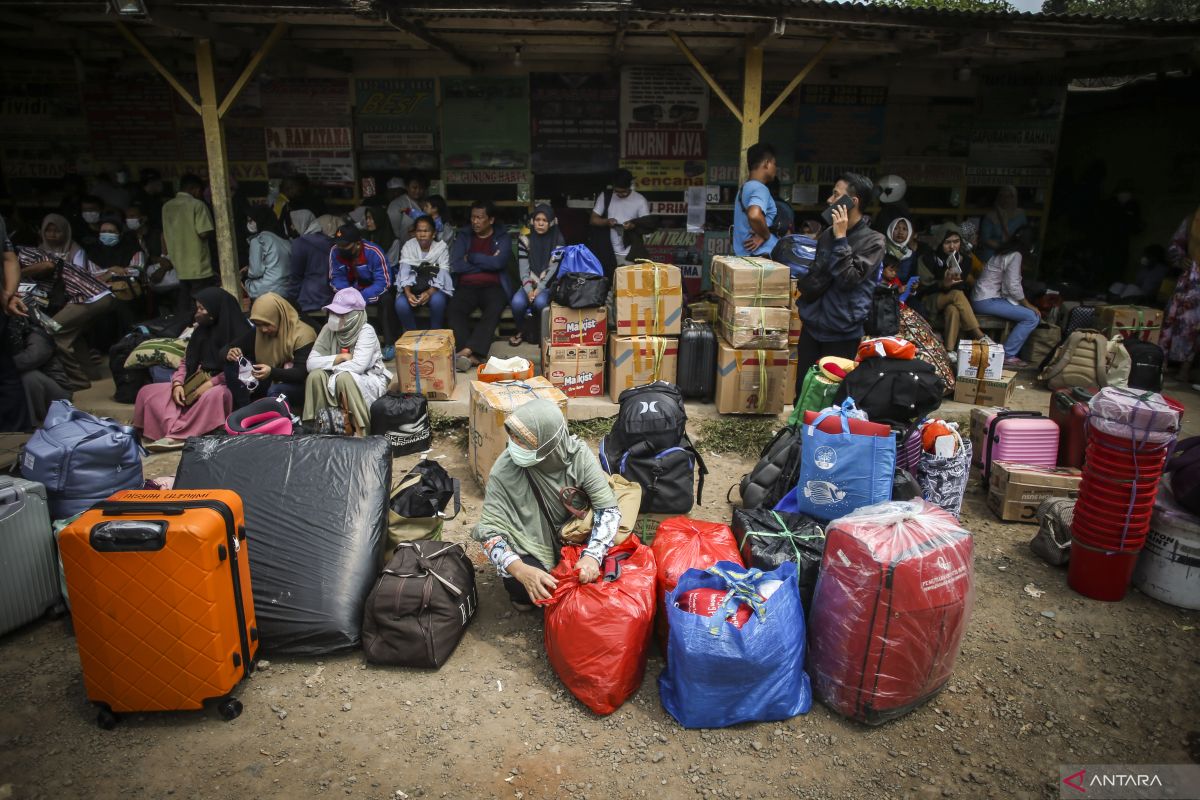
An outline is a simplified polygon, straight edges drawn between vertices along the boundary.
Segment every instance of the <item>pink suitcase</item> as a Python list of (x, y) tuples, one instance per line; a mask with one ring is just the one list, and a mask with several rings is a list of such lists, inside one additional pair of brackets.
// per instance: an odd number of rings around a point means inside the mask
[(1057, 423), (1038, 412), (1005, 410), (998, 412), (986, 421), (983, 451), (983, 479), (985, 487), (989, 484), (992, 461), (1002, 461), (1053, 468), (1057, 466), (1058, 448), (1060, 431)]

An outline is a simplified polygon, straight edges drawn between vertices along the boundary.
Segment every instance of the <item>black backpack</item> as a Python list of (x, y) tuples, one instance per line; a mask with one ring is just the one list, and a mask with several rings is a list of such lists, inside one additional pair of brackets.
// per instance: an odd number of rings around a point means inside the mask
[(799, 425), (782, 427), (762, 450), (759, 460), (751, 472), (742, 477), (739, 487), (742, 507), (747, 509), (760, 508), (772, 508), (798, 484), (802, 443)]
[(843, 380), (834, 399), (838, 405), (848, 397), (853, 398), (856, 406), (867, 414), (870, 421), (905, 427), (939, 408), (945, 391), (945, 384), (933, 365), (919, 359), (898, 359), (882, 357), (873, 357), (864, 360)]
[(372, 403), (370, 410), (370, 435), (383, 435), (391, 445), (393, 457), (423, 452), (431, 448), (432, 432), (427, 400), (424, 396), (390, 391)]
[[(620, 409), (612, 430), (600, 441), (600, 462), (608, 474), (619, 474), (642, 487), (641, 513), (684, 514), (691, 510), (695, 502), (701, 503), (706, 466), (685, 432), (687, 416), (680, 390), (674, 384), (659, 381), (623, 391), (619, 398)], [(700, 470), (699, 482), (693, 493), (696, 467)]]
[(141, 343), (151, 337), (136, 329), (121, 338), (109, 351), (109, 365), (114, 384), (113, 400), (125, 404), (133, 404), (141, 388), (150, 383), (149, 370), (144, 368), (125, 368), (125, 362), (134, 349)]
[(579, 272), (572, 272), (555, 277), (552, 293), (552, 300), (555, 304), (573, 309), (592, 308), (603, 306), (607, 303), (609, 291), (609, 280), (602, 275)]
[(1159, 393), (1162, 387), (1164, 366), (1164, 353), (1160, 345), (1135, 339), (1126, 338), (1123, 344), (1131, 359), (1131, 367), (1128, 379), (1128, 388)]

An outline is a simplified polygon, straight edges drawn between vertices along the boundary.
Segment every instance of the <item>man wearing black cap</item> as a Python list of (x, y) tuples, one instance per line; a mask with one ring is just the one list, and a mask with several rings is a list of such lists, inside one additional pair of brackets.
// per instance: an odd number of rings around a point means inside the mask
[(354, 224), (345, 224), (338, 228), (329, 256), (330, 272), (330, 282), (335, 291), (350, 287), (358, 289), (369, 306), (378, 303), (382, 295), (390, 288), (392, 280), (386, 256), (380, 248), (371, 242), (362, 240), (360, 232)]

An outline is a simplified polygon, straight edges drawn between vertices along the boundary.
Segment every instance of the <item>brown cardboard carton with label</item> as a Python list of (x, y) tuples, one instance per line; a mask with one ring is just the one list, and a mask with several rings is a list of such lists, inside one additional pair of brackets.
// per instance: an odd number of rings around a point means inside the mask
[(601, 345), (578, 346), (570, 345), (544, 345), (542, 351), (543, 375), (553, 384), (569, 397), (598, 397), (604, 394), (605, 376), (605, 348)]
[(711, 279), (713, 292), (721, 300), (737, 306), (756, 306), (786, 308), (791, 304), (792, 286), (789, 267), (764, 257), (722, 255), (712, 258)]
[(453, 332), (448, 330), (407, 331), (396, 343), (396, 371), (401, 390), (407, 393), (421, 394), (432, 400), (450, 400), (457, 384), (454, 364), (455, 349)]
[(985, 406), (1009, 406), (1015, 386), (1016, 371), (1004, 371), (998, 380), (980, 380), (973, 378), (961, 377), (956, 379), (954, 398), (956, 402)]
[(635, 264), (617, 268), (614, 278), (616, 305), (616, 335), (621, 336), (679, 336), (682, 329), (683, 307), (682, 274), (679, 268), (673, 265), (650, 262), (640, 262)]
[(551, 303), (543, 317), (542, 342), (557, 345), (569, 344), (582, 345), (604, 345), (607, 340), (608, 329), (607, 324), (608, 316), (606, 307), (575, 309)]
[(504, 425), (507, 416), (518, 407), (535, 399), (547, 399), (557, 404), (565, 417), (568, 397), (543, 376), (536, 376), (525, 381), (515, 382), (487, 383), (472, 380), (470, 387), (468, 460), (471, 471), (480, 487), (484, 487), (493, 465), (507, 445), (508, 438)]
[(789, 310), (784, 308), (753, 306), (736, 306), (722, 299), (720, 303), (720, 311), (718, 327), (724, 339), (735, 349), (786, 349), (788, 345), (788, 336), (791, 325), (791, 316)]
[(717, 363), (716, 396), (717, 412), (724, 414), (778, 414), (794, 393), (794, 385), (788, 386), (789, 366), (789, 353), (788, 349), (770, 350), (745, 350), (735, 349), (722, 339), (719, 343)]
[(626, 389), (660, 380), (675, 383), (677, 378), (678, 356), (678, 339), (671, 337), (629, 337), (615, 336), (609, 342), (610, 371), (609, 380), (609, 394), (613, 402), (617, 402), (621, 392)]
[(1041, 502), (1050, 498), (1065, 498), (1072, 499), (1078, 496), (1081, 474), (1079, 469), (1067, 467), (1052, 468), (998, 461), (992, 465), (987, 502), (989, 507), (1001, 520), (1037, 524), (1036, 511)]

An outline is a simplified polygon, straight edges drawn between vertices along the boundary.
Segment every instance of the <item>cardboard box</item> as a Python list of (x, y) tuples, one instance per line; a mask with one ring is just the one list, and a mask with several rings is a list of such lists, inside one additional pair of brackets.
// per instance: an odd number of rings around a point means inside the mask
[(688, 317), (694, 321), (705, 322), (715, 326), (718, 318), (718, 304), (710, 301), (697, 301), (688, 304)]
[(1139, 339), (1157, 344), (1160, 338), (1163, 315), (1161, 310), (1148, 307), (1132, 305), (1108, 305), (1100, 307), (1098, 314), (1101, 328), (1109, 337), (1120, 334), (1126, 337)]
[(788, 343), (789, 347), (794, 347), (798, 345), (803, 326), (802, 321), (794, 305), (790, 310), (790, 314), (788, 338)]
[(543, 317), (543, 342), (557, 345), (570, 344), (603, 346), (607, 340), (608, 329), (607, 325), (608, 309), (604, 306), (595, 308), (573, 309), (552, 303)]
[(988, 344), (982, 341), (966, 339), (958, 341), (958, 357), (957, 378), (975, 378), (979, 376), (981, 366), (984, 371), (984, 378), (991, 380), (998, 380), (1001, 376), (1005, 354), (1003, 345), (994, 343)]
[(567, 396), (542, 376), (536, 376), (526, 381), (507, 383), (486, 383), (473, 380), (470, 385), (468, 462), (472, 473), (481, 488), (485, 487), (492, 466), (507, 446), (508, 437), (504, 425), (507, 415), (517, 408), (534, 399), (543, 398), (556, 403), (565, 415), (567, 407)]
[(789, 373), (789, 353), (788, 349), (768, 350), (747, 350), (735, 349), (722, 339), (718, 348), (716, 390), (716, 406), (719, 414), (779, 414), (794, 395), (794, 385), (786, 384)]
[(791, 303), (792, 287), (789, 267), (766, 258), (722, 255), (713, 257), (711, 265), (712, 290), (719, 299), (737, 306), (752, 306), (785, 308)]
[(456, 351), (453, 332), (449, 330), (408, 331), (395, 343), (396, 354), (395, 359), (398, 381), (403, 392), (421, 394), (432, 400), (449, 400), (453, 395), (456, 385), (456, 375), (454, 361)]
[(1041, 502), (1050, 498), (1074, 498), (1078, 496), (1081, 474), (1080, 469), (1064, 467), (1049, 468), (998, 461), (993, 464), (988, 491), (987, 505), (1001, 520), (1015, 522), (1037, 524), (1036, 511)]
[(771, 350), (786, 349), (788, 345), (788, 335), (791, 324), (790, 312), (786, 308), (753, 306), (736, 306), (722, 299), (719, 305), (720, 311), (718, 327), (723, 337), (734, 349), (766, 349)]
[(974, 378), (961, 377), (957, 379), (954, 394), (955, 402), (978, 405), (993, 406), (1009, 406), (1015, 385), (1016, 371), (1004, 371), (999, 379), (980, 381)]
[(572, 345), (544, 345), (542, 349), (543, 374), (551, 383), (562, 391), (569, 397), (598, 397), (604, 394), (605, 360), (605, 349), (603, 345), (576, 346)]
[(676, 383), (678, 356), (678, 339), (671, 337), (632, 337), (614, 336), (609, 343), (610, 372), (609, 377), (609, 393), (613, 402), (617, 402), (621, 392), (626, 389), (660, 380)]
[(972, 444), (973, 454), (973, 465), (982, 467), (986, 442), (985, 437), (987, 420), (996, 413), (1006, 410), (1002, 407), (996, 406), (972, 407), (970, 414), (970, 432), (969, 437)]
[(617, 268), (615, 275), (616, 317), (616, 332), (618, 336), (677, 336), (681, 334), (683, 309), (682, 277), (680, 269), (674, 265), (649, 262), (640, 263)]
[(797, 380), (798, 366), (798, 347), (793, 345), (788, 347), (788, 371), (785, 386), (792, 387), (792, 399), (794, 399), (796, 393), (795, 388)]

